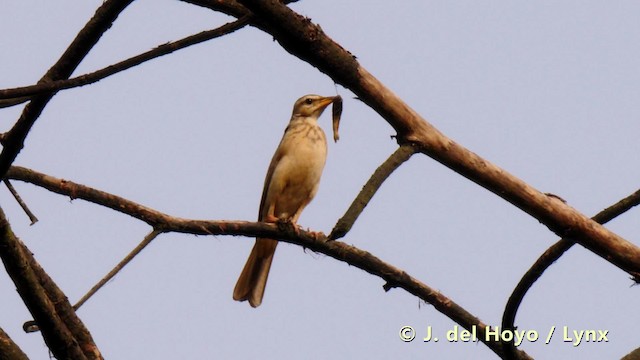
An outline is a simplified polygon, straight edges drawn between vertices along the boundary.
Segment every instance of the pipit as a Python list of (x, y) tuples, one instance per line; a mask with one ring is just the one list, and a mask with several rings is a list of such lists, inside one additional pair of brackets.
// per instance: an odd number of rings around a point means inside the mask
[[(340, 97), (324, 97), (316, 95), (305, 95), (295, 102), (291, 118), (280, 143), (273, 156), (266, 175), (259, 211), (258, 221), (273, 223), (280, 221), (290, 222), (295, 226), (302, 211), (316, 195), (327, 154), (327, 145), (325, 133), (316, 122), (328, 105)], [(254, 246), (235, 286), (233, 294), (233, 300), (243, 301), (247, 300), (253, 308), (261, 304), (272, 261), (278, 242), (272, 239), (257, 238)]]

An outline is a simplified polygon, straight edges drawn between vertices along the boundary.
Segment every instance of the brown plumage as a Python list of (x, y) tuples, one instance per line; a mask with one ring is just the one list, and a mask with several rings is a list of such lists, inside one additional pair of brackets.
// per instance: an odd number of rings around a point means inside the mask
[[(301, 212), (317, 193), (319, 182), (325, 163), (327, 151), (326, 136), (317, 121), (324, 109), (338, 97), (324, 97), (316, 95), (307, 95), (295, 101), (292, 116), (281, 141), (272, 159), (266, 175), (259, 211), (258, 221), (266, 222), (289, 221), (296, 224)], [(272, 261), (278, 241), (272, 239), (258, 238), (235, 286), (233, 296), (234, 300), (243, 301), (247, 300), (253, 308), (261, 304)]]

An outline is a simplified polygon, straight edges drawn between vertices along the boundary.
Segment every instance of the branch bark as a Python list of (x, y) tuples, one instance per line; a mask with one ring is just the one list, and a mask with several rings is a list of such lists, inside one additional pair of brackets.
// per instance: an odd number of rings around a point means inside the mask
[(397, 131), (399, 144), (411, 143), (420, 151), (497, 195), (534, 217), (559, 236), (575, 241), (633, 276), (640, 274), (640, 248), (600, 225), (561, 201), (544, 194), (513, 175), (484, 159), (447, 137), (429, 123), (358, 63), (355, 57), (327, 36), (321, 28), (276, 0), (237, 0), (253, 13), (254, 21), (260, 21), (260, 28), (271, 34), (287, 51), (314, 66), (340, 84), (349, 89), (379, 114)]

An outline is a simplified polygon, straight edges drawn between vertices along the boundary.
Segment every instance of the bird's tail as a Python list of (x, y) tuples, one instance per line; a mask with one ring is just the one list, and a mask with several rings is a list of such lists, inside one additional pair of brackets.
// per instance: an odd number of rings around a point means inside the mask
[(271, 265), (278, 241), (275, 240), (258, 238), (240, 275), (233, 292), (233, 299), (239, 301), (244, 301), (248, 300), (250, 305), (255, 308), (261, 304), (265, 289)]

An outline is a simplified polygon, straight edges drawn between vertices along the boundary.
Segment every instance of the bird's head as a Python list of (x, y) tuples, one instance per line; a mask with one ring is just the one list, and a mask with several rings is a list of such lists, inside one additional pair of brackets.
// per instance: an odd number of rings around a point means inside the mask
[(293, 108), (293, 117), (311, 117), (318, 118), (322, 113), (326, 107), (334, 101), (338, 97), (325, 97), (317, 95), (305, 95), (296, 101)]

